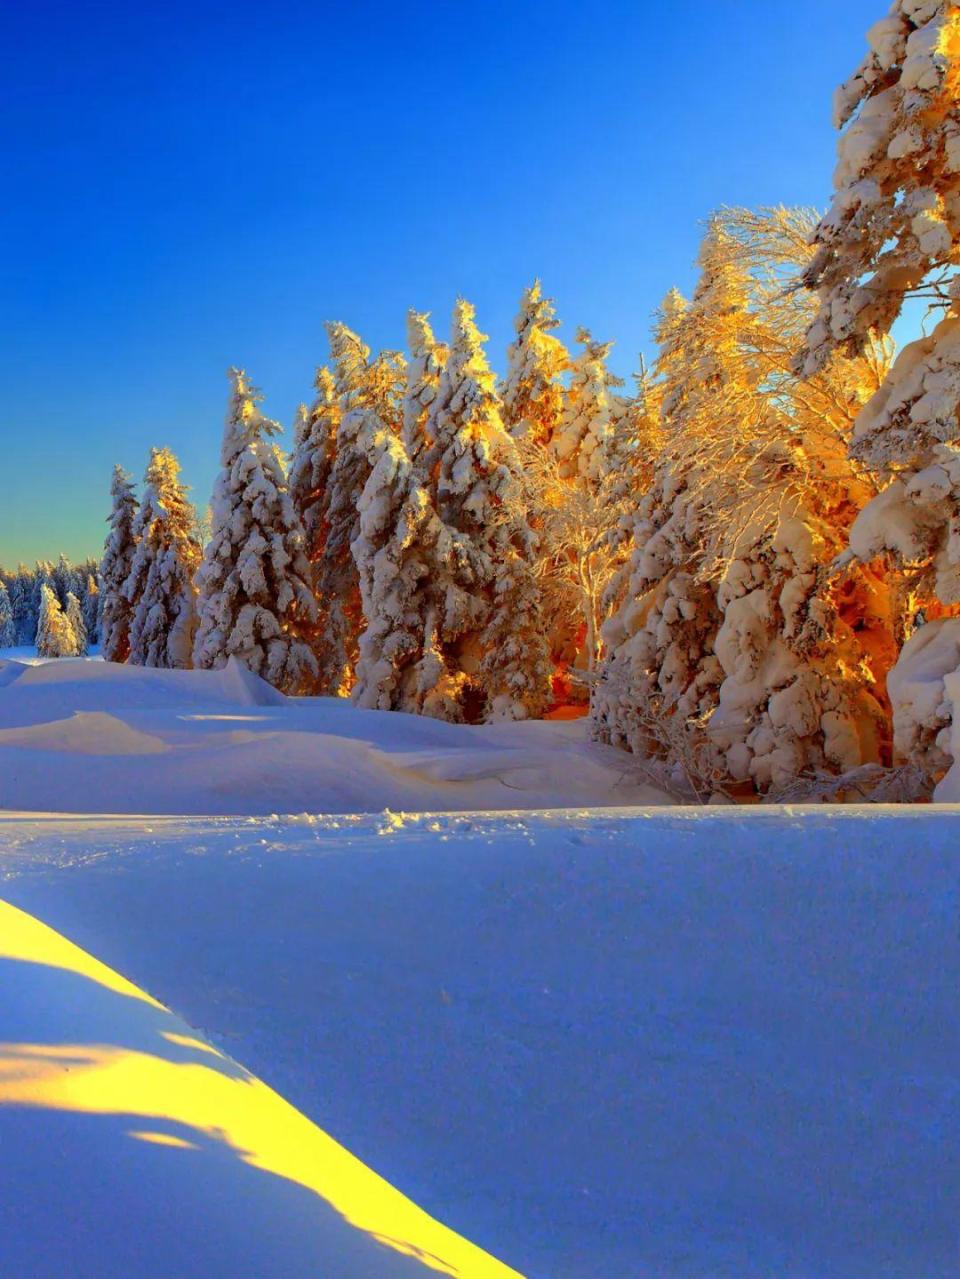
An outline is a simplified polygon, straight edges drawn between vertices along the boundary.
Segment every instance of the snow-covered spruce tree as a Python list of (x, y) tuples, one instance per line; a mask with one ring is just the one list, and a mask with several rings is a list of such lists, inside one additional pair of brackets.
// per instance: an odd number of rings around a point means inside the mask
[(33, 584), (32, 575), (25, 565), (20, 563), (9, 589), (15, 632), (14, 644), (19, 645), (31, 644), (35, 638), (38, 619), (32, 615), (31, 608)]
[(612, 459), (607, 456), (612, 434), (611, 421), (610, 387), (622, 385), (621, 380), (608, 373), (606, 364), (613, 342), (596, 342), (588, 330), (580, 328), (575, 336), (584, 349), (573, 359), (571, 380), (564, 402), (560, 420), (552, 440), (552, 445), (563, 466), (564, 475), (571, 476), (577, 473), (595, 480), (608, 469)]
[(341, 413), (333, 377), (328, 367), (318, 367), (315, 379), (316, 396), (310, 408), (301, 405), (294, 431), (294, 449), (290, 466), (288, 482), (291, 500), (304, 529), (307, 558), (313, 564), (321, 557), (324, 537), (324, 512), (327, 486), (335, 452), (336, 439)]
[(449, 553), (449, 534), (440, 523), (429, 496), (403, 444), (372, 412), (360, 410), (364, 419), (357, 433), (359, 446), (365, 450), (371, 470), (360, 500), (360, 526), (351, 546), (358, 571), (365, 626), (360, 638), (353, 699), (359, 706), (375, 709), (423, 712), (426, 692), (433, 692), (438, 675), (436, 651), (438, 612), (432, 568)]
[(486, 719), (523, 718), (541, 713), (548, 692), (549, 666), (536, 585), (531, 569), (534, 541), (523, 505), (516, 447), (503, 425), (494, 379), (483, 350), (484, 338), (475, 326), (473, 306), (459, 298), (454, 309), (450, 350), (426, 424), (430, 445), (424, 464), (435, 478), (437, 514), (451, 537), (443, 540), (432, 580), (442, 602), (438, 627), (434, 689), (425, 696), (425, 711), (445, 718)]
[(263, 415), (258, 406), (262, 398), (241, 369), (229, 369), (231, 387), (221, 450), (221, 469), (213, 489), (211, 538), (196, 576), (198, 623), (193, 651), (194, 667), (209, 669), (222, 667), (231, 656), (286, 694), (311, 692), (317, 678), (317, 664), (307, 639), (317, 614), (303, 529), (290, 497), (279, 450), (268, 438), (280, 432), (280, 426)]
[(17, 643), (17, 631), (10, 596), (6, 584), (0, 580), (0, 649), (14, 647)]
[(551, 332), (559, 326), (552, 299), (543, 297), (539, 279), (523, 292), (514, 325), (517, 337), (508, 347), (507, 372), (501, 387), (504, 424), (514, 437), (529, 436), (542, 446), (551, 442), (558, 428), (564, 405), (564, 388), (560, 377), (569, 366), (569, 356), (564, 344)]
[(194, 576), (202, 552), (193, 535), (195, 513), (178, 478), (180, 466), (170, 449), (152, 449), (145, 474), (142, 501), (132, 529), (135, 546), (130, 571), (122, 592), (133, 610), (129, 635), (130, 649), (127, 659), (133, 665), (168, 668), (190, 668), (196, 618)]
[(440, 377), (447, 355), (447, 347), (436, 340), (429, 322), (429, 315), (410, 309), (407, 317), (408, 359), (406, 370), (406, 383), (402, 404), (402, 425), (401, 438), (408, 457), (416, 468), (421, 468), (429, 441), (426, 434), (426, 425), (431, 405), (436, 396)]
[(88, 572), (85, 576), (85, 580), (81, 600), (81, 606), (84, 624), (89, 644), (94, 645), (99, 643), (99, 593), (96, 576)]
[(124, 590), (131, 571), (136, 544), (134, 529), (139, 508), (131, 478), (120, 466), (115, 465), (111, 485), (112, 507), (109, 522), (110, 528), (99, 567), (99, 629), (102, 655), (105, 661), (125, 662), (129, 656), (130, 646), (129, 634), (132, 617), (132, 605)]
[[(700, 763), (704, 776), (765, 791), (789, 784), (802, 774), (846, 771), (879, 759), (885, 743), (881, 685), (892, 647), (889, 601), (879, 579), (834, 583), (826, 571), (854, 514), (870, 493), (844, 458), (843, 442), (857, 407), (878, 383), (871, 360), (836, 361), (805, 385), (790, 372), (791, 335), (800, 332), (808, 316), (803, 299), (782, 289), (782, 276), (806, 256), (803, 215), (774, 209), (765, 217), (734, 210), (713, 223), (704, 245), (702, 282), (679, 330), (680, 383), (668, 371), (664, 402), (677, 406), (667, 424), (666, 466), (659, 468), (653, 494), (678, 480), (667, 522), (649, 505), (650, 529), (639, 528), (631, 585), (610, 636), (614, 652), (593, 707), (601, 736), (641, 749), (656, 741), (657, 713), (673, 708), (700, 721)], [(624, 709), (616, 706), (617, 685), (628, 689)], [(658, 608), (664, 581), (669, 585), (664, 607)]]
[(45, 582), (40, 587), (41, 600), (38, 627), (36, 635), (36, 649), (39, 656), (46, 658), (72, 657), (78, 655), (78, 642), (71, 625), (61, 606), (53, 586)]
[[(855, 425), (851, 453), (888, 484), (862, 511), (851, 530), (848, 557), (865, 562), (891, 552), (903, 570), (903, 595), (917, 607), (935, 597), (934, 612), (960, 604), (960, 280), (955, 268), (960, 262), (960, 7), (935, 0), (896, 0), (889, 13), (868, 32), (869, 52), (860, 67), (835, 96), (835, 124), (841, 129), (833, 204), (816, 231), (817, 251), (802, 280), (817, 296), (820, 308), (800, 347), (797, 366), (808, 374), (822, 367), (834, 350), (864, 351), (876, 332), (887, 333), (908, 298), (925, 298), (944, 315), (932, 332), (903, 348), (882, 386), (862, 410)], [(960, 619), (938, 620), (939, 641), (908, 643), (889, 682), (894, 701), (894, 738), (897, 755), (941, 774), (950, 751), (951, 719), (960, 719), (946, 690), (951, 650), (960, 642)], [(960, 798), (952, 784), (936, 798)]]
[(397, 353), (385, 352), (370, 361), (368, 347), (345, 325), (332, 323), (326, 325), (334, 368), (334, 380), (342, 414), (337, 430), (334, 460), (329, 475), (323, 507), (323, 548), (317, 563), (316, 580), (320, 608), (318, 652), (320, 692), (345, 696), (352, 686), (363, 619), (357, 568), (349, 547), (359, 531), (359, 501), (370, 472), (370, 462), (359, 440), (365, 411), (371, 411), (396, 435), (401, 429), (401, 400), (404, 383), (404, 361)]
[(64, 611), (66, 619), (73, 633), (75, 639), (76, 655), (85, 657), (89, 651), (89, 644), (87, 631), (79, 598), (70, 590), (67, 594), (67, 605)]

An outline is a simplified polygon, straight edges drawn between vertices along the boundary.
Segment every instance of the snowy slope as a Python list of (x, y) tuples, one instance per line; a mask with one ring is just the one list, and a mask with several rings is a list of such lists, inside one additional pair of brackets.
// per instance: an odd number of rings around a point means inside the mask
[(664, 796), (644, 783), (627, 756), (587, 744), (585, 721), (466, 727), (415, 716), (356, 710), (348, 701), (332, 698), (287, 699), (234, 661), (221, 671), (170, 671), (71, 659), (32, 665), (0, 660), (0, 808), (75, 812), (237, 814), (380, 811), (384, 808), (451, 811), (663, 802)]
[(439, 1273), (488, 1279), (520, 1278), (416, 1208), (253, 1076), (217, 1051), (160, 1004), (37, 920), (0, 901), (0, 1109), (0, 1274), (16, 1279), (208, 1279), (212, 1276), (281, 1275), (286, 1279), (413, 1279)]
[[(947, 1279), (956, 1266), (957, 1099), (960, 878), (957, 809), (695, 810), (273, 820), (0, 817), (0, 896), (39, 916), (161, 1000), (423, 1208), (530, 1279), (746, 1279)], [(214, 1277), (286, 1274), (253, 1266), (209, 1270)]]

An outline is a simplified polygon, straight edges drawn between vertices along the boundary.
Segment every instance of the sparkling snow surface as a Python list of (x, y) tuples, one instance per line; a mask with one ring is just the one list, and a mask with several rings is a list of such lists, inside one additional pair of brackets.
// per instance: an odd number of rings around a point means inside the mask
[[(583, 743), (580, 724), (471, 730), (320, 702), (288, 705), (240, 671), (172, 674), (63, 661), (29, 669), (0, 666), (0, 803), (45, 807), (157, 809), (247, 808), (248, 816), (108, 816), (45, 812), (0, 814), (0, 899), (49, 925), (171, 1009), (189, 1065), (211, 1044), (279, 1097), (450, 1230), (529, 1279), (946, 1279), (956, 1267), (960, 946), (960, 810), (950, 806), (793, 809), (574, 808), (592, 786), (595, 802), (615, 803), (618, 776)], [(0, 1276), (83, 1279), (370, 1278), (422, 1273), (437, 1257), (367, 1249), (342, 1229), (343, 1204), (294, 1182), (229, 1118), (193, 1131), (189, 1106), (174, 1123), (116, 1093), (93, 1115), (0, 1106)], [(30, 1041), (33, 1054), (115, 1042), (127, 1026), (45, 970), (8, 960), (0, 972), (0, 1040)], [(438, 1269), (472, 1279), (504, 1274), (496, 1262), (475, 1253)], [(20, 1070), (20, 1056), (0, 1047), (0, 1087)], [(79, 1098), (83, 1073), (61, 1087)]]

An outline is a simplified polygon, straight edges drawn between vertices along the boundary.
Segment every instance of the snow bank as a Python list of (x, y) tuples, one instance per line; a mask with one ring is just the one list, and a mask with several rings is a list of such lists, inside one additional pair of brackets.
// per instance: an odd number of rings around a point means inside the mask
[[(847, 1279), (954, 1273), (955, 1077), (960, 1051), (955, 999), (960, 973), (955, 808), (899, 808), (667, 810), (453, 816), (401, 814), (284, 820), (231, 820), (0, 818), (0, 895), (77, 940), (185, 1017), (176, 1032), (219, 1044), (403, 1193), (530, 1279), (595, 1279), (599, 1276), (825, 1276)], [(150, 1238), (183, 1212), (185, 1241), (196, 1240), (189, 1188), (205, 1210), (212, 1176), (225, 1193), (234, 1241), (215, 1214), (206, 1276), (303, 1274), (292, 1258), (285, 1204), (301, 1190), (253, 1171), (225, 1143), (141, 1113), (118, 1117), (8, 1115), (0, 1182), (25, 1162), (38, 1161), (50, 1178), (24, 1219), (63, 1209), (43, 1246), (63, 1249), (111, 1211), (109, 1194), (127, 1210), (132, 1176), (143, 1191), (128, 1210)], [(44, 974), (25, 969), (16, 983), (0, 979), (0, 1026), (5, 1039), (47, 1041)], [(51, 1007), (80, 1024), (53, 1027), (53, 1042), (116, 1043), (116, 1024), (58, 998)], [(172, 1055), (166, 1013), (98, 992), (99, 1002), (129, 1010), (142, 1037), (127, 1046)], [(104, 1138), (70, 1202), (54, 1171), (94, 1125)], [(202, 1147), (188, 1152), (130, 1141), (126, 1131), (161, 1131)], [(10, 1245), (7, 1187), (0, 1195), (0, 1258)], [(257, 1242), (269, 1238), (279, 1250), (274, 1264), (258, 1264)], [(96, 1198), (101, 1152), (119, 1160)], [(364, 1274), (380, 1278), (397, 1259), (385, 1250)], [(184, 1047), (178, 1060), (205, 1063), (210, 1055)], [(170, 1264), (162, 1279), (193, 1273)], [(316, 1265), (310, 1275), (345, 1273)]]
[(442, 1274), (502, 1279), (517, 1275), (423, 1213), (255, 1077), (219, 1052), (155, 1000), (36, 919), (0, 901), (0, 1021), (5, 1039), (0, 1046), (0, 1269), (4, 1276), (78, 1275), (88, 1279), (203, 1279), (231, 1275), (283, 1275), (285, 1279), (387, 1279)]
[(237, 814), (284, 812), (349, 812), (429, 809), (451, 811), (620, 803), (657, 803), (663, 796), (632, 778), (630, 762), (605, 759), (586, 743), (586, 724), (527, 723), (477, 727), (452, 725), (417, 716), (360, 710), (336, 698), (288, 699), (233, 659), (222, 670), (162, 670), (107, 663), (62, 660), (39, 665), (0, 662), (0, 808), (42, 811)]

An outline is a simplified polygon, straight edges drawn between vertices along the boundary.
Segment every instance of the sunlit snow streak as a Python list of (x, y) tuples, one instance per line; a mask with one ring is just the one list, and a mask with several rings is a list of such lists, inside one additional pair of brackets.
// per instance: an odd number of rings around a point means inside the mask
[[(327, 1201), (345, 1220), (381, 1244), (444, 1274), (481, 1279), (517, 1279), (517, 1274), (430, 1217), (261, 1082), (208, 1045), (184, 1033), (183, 1024), (155, 1000), (41, 922), (0, 901), (0, 960), (45, 967), (81, 978), (157, 1011), (144, 1034), (142, 1020), (117, 1019), (118, 1039), (136, 1039), (137, 1043), (0, 1042), (0, 1105), (99, 1115), (122, 1115), (181, 1125), (207, 1140), (225, 1144), (246, 1164), (301, 1185)], [(188, 1156), (197, 1147), (185, 1137), (135, 1126), (125, 1134), (133, 1140), (180, 1149)], [(211, 1063), (181, 1060), (184, 1049), (208, 1054)]]

